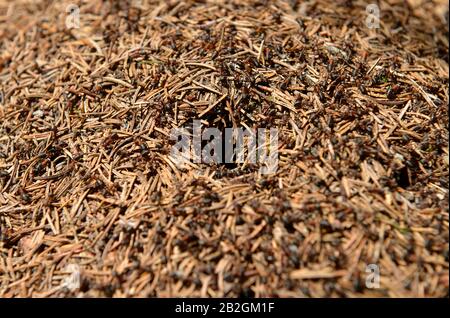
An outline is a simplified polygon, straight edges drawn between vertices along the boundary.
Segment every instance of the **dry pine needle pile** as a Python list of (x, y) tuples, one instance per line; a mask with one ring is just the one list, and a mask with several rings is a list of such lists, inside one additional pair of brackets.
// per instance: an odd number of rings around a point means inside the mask
[[(100, 1), (0, 0), (0, 297), (170, 297), (189, 296), (214, 297), (351, 297), (370, 296), (393, 297), (448, 296), (448, 164), (448, 4), (444, 1), (379, 1), (380, 28), (367, 27), (366, 1), (353, 0), (268, 1), (264, 0), (230, 1)], [(258, 175), (259, 164), (195, 164), (180, 170), (170, 157), (170, 129), (189, 125), (196, 118), (206, 127), (278, 128), (279, 134), (279, 168), (274, 175)], [(380, 288), (366, 286), (366, 265), (376, 264), (380, 272)], [(67, 28), (67, 8), (71, 3), (79, 7), (80, 28)], [(79, 284), (69, 284), (71, 278), (79, 278)]]

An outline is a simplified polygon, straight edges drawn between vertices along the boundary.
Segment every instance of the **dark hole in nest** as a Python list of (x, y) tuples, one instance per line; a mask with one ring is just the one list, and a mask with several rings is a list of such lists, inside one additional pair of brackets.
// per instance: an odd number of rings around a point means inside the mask
[[(225, 172), (237, 169), (239, 164), (235, 163), (236, 159), (236, 155), (234, 154), (230, 163), (225, 162), (226, 146), (225, 132), (225, 128), (232, 128), (233, 126), (231, 122), (228, 117), (222, 117), (221, 120), (216, 121), (218, 113), (214, 113), (206, 117), (207, 122), (215, 122), (217, 123), (213, 126), (206, 127), (202, 124), (202, 133), (205, 128), (215, 128), (219, 130), (220, 134), (219, 138), (221, 138), (220, 140), (216, 140), (216, 137), (210, 137), (209, 140), (201, 140), (201, 150), (205, 149), (205, 146), (209, 144), (213, 145), (217, 142), (221, 142), (221, 163), (218, 165), (216, 170), (221, 172), (217, 176), (222, 176)], [(193, 133), (193, 121), (186, 123), (185, 127), (190, 135), (194, 134)], [(214, 150), (211, 150), (210, 155), (214, 155)], [(178, 140), (179, 142), (181, 139), (181, 135)]]
[(404, 189), (405, 189), (410, 186), (410, 184), (408, 172), (408, 168), (406, 166), (402, 168), (394, 173), (394, 177), (398, 185), (399, 186)]

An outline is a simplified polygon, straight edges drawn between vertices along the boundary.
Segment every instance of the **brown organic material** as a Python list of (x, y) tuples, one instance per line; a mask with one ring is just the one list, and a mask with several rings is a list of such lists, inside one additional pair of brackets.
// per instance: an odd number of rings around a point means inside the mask
[[(444, 1), (379, 1), (381, 17), (378, 30), (366, 27), (366, 1), (208, 1), (73, 1), (80, 9), (80, 28), (66, 28), (67, 7), (72, 1), (0, 1), (0, 297), (183, 297), (187, 296), (220, 297), (250, 296), (261, 297), (395, 297), (448, 296), (448, 157), (448, 34)], [(179, 169), (169, 157), (173, 142), (168, 138), (173, 127), (188, 127), (194, 119), (201, 119), (204, 127), (273, 127), (279, 130), (279, 167), (275, 175), (258, 175), (259, 165), (192, 163), (189, 168)], [(374, 263), (380, 268), (380, 289), (366, 287), (366, 267)], [(64, 284), (74, 272), (81, 277), (79, 287)]]

